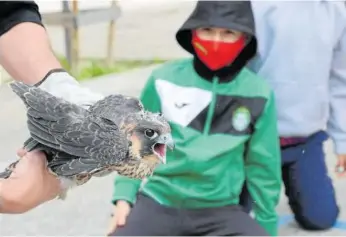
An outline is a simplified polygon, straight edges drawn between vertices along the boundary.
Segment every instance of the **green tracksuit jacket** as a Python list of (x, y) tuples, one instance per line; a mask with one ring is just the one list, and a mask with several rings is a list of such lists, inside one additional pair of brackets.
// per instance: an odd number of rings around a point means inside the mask
[[(254, 208), (256, 219), (269, 233), (276, 234), (277, 222), (277, 215), (275, 209), (280, 195), (281, 179), (280, 152), (278, 140), (276, 117), (273, 95), (266, 83), (247, 69), (243, 69), (232, 82), (219, 84), (217, 76), (210, 82), (199, 77), (194, 70), (191, 59), (185, 59), (167, 64), (154, 71), (148, 81), (141, 95), (142, 102), (147, 110), (163, 113), (170, 123), (176, 144), (174, 151), (168, 151), (167, 158), (167, 164), (159, 166), (142, 188), (142, 192), (148, 195), (161, 204), (181, 208), (202, 208), (238, 204), (244, 180), (246, 179), (249, 191), (255, 203)], [(115, 178), (113, 202), (124, 200), (134, 204), (136, 195), (140, 187), (140, 181), (119, 176)]]
[[(275, 209), (279, 199), (281, 184), (281, 159), (273, 94), (268, 85), (260, 78), (244, 67), (257, 51), (253, 13), (247, 4), (232, 2), (233, 11), (227, 11), (229, 2), (219, 1), (204, 4), (196, 8), (176, 34), (178, 44), (193, 55), (193, 59), (184, 59), (167, 63), (153, 72), (142, 92), (141, 99), (146, 109), (155, 112), (162, 112), (170, 123), (177, 148), (167, 153), (167, 164), (159, 166), (151, 177), (141, 186), (140, 181), (118, 176), (115, 180), (113, 201), (126, 200), (131, 203), (135, 203), (136, 193), (140, 190), (162, 205), (180, 208), (203, 208), (239, 204), (239, 198), (245, 179), (249, 191), (255, 203), (254, 208), (256, 219), (270, 234), (277, 235), (277, 215)], [(218, 27), (241, 31), (246, 34), (247, 39), (246, 46), (232, 63), (216, 71), (211, 71), (196, 57), (191, 42), (191, 30), (201, 27)]]

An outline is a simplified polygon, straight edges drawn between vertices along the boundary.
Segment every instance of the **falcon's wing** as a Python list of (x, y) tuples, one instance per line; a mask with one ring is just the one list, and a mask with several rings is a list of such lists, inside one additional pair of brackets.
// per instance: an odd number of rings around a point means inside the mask
[(56, 97), (36, 87), (32, 87), (15, 81), (11, 86), (14, 92), (20, 96), (28, 108), (27, 114), (28, 116), (28, 126), (31, 136), (37, 141), (49, 147), (59, 150), (75, 157), (71, 157), (71, 159), (78, 157), (82, 159), (88, 159), (106, 164), (112, 163), (117, 159), (124, 158), (127, 151), (127, 143), (115, 124), (108, 120), (96, 117), (83, 108)]
[(129, 114), (138, 112), (143, 111), (143, 106), (141, 102), (137, 98), (133, 97), (126, 96), (119, 94), (115, 94), (105, 97), (104, 99), (97, 102), (88, 109), (92, 113), (108, 119), (119, 125), (122, 119)]
[(95, 113), (104, 111), (105, 110), (123, 110), (122, 112), (127, 114), (128, 113), (134, 113), (143, 110), (143, 106), (141, 102), (137, 98), (128, 96), (126, 96), (119, 94), (113, 94), (106, 97), (102, 100), (100, 100), (90, 107), (90, 111)]
[(104, 163), (94, 159), (90, 158), (86, 158), (71, 156), (71, 155), (64, 152), (57, 152), (54, 156), (52, 160), (48, 163), (48, 167), (55, 173), (60, 176), (66, 176), (64, 177), (73, 176), (77, 174), (89, 174), (100, 169), (102, 169), (105, 164)]

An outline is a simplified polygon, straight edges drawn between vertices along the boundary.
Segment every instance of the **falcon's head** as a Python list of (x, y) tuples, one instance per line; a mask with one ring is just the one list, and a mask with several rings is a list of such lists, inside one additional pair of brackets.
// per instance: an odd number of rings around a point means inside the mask
[(171, 127), (161, 114), (157, 113), (153, 113), (146, 111), (142, 112), (131, 114), (124, 119), (121, 128), (126, 134), (129, 141), (129, 146), (130, 160), (140, 162), (141, 168), (139, 168), (138, 172), (146, 172), (142, 169), (150, 169), (149, 174), (157, 165), (166, 163), (166, 152), (167, 148), (174, 149), (174, 142), (171, 133)]

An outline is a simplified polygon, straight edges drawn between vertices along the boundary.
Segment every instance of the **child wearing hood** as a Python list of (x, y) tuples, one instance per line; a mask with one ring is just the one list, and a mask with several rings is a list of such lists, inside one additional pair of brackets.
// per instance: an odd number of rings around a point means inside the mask
[[(244, 67), (255, 54), (257, 45), (255, 34), (254, 23), (250, 2), (246, 1), (199, 1), (191, 15), (177, 33), (176, 38), (180, 46), (192, 54), (192, 58), (169, 62), (154, 71), (150, 77), (141, 95), (142, 103), (147, 110), (162, 113), (170, 123), (176, 146), (175, 150), (167, 152), (167, 164), (159, 166), (151, 177), (144, 182), (120, 176), (115, 178), (113, 201), (115, 207), (109, 235), (123, 236), (206, 235), (235, 235), (260, 236), (277, 234), (277, 215), (275, 209), (278, 203), (281, 187), (281, 162), (274, 99), (270, 87), (260, 78)], [(255, 202), (254, 208), (255, 219), (251, 218), (238, 204), (241, 191), (246, 179), (248, 191)]]

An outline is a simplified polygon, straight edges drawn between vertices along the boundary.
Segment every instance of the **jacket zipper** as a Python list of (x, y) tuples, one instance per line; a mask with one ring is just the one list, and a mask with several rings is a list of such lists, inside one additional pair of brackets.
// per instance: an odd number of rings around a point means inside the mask
[(205, 123), (204, 129), (203, 131), (203, 135), (208, 135), (210, 131), (212, 120), (214, 113), (216, 105), (216, 88), (218, 84), (219, 80), (217, 77), (214, 77), (212, 83), (212, 99), (208, 109), (207, 117)]

